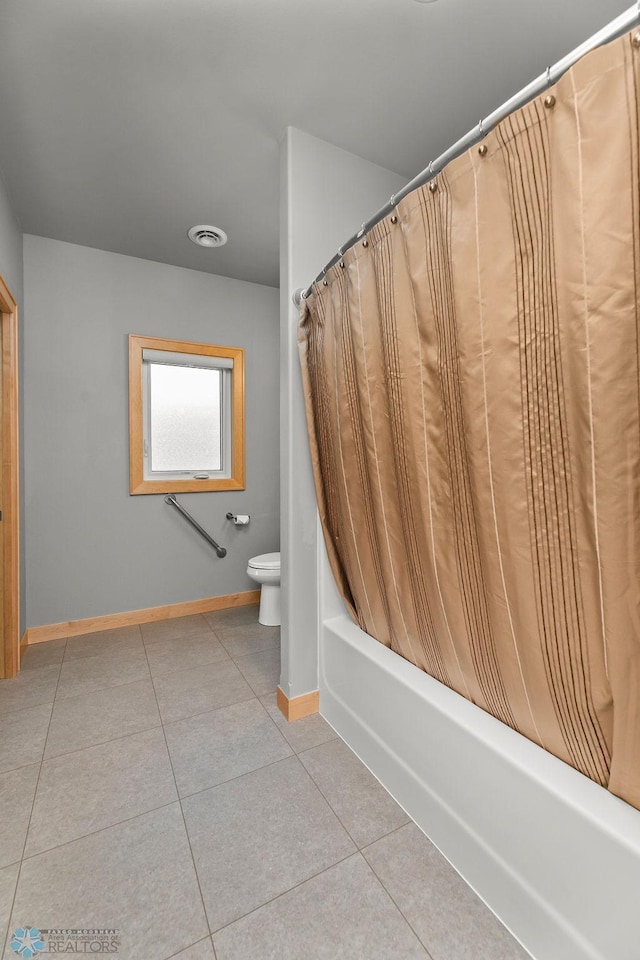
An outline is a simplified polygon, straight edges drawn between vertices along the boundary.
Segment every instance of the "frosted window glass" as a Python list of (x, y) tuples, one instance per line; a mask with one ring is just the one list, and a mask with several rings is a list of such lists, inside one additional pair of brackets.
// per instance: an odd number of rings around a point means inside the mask
[(150, 450), (152, 471), (215, 471), (221, 469), (221, 374), (219, 370), (151, 363), (149, 367), (150, 379), (150, 421), (151, 425)]

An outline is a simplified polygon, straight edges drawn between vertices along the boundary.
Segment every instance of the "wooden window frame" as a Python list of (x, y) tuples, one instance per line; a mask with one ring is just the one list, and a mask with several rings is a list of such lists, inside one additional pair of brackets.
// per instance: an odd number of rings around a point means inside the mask
[[(243, 349), (136, 335), (129, 335), (129, 424), (130, 446), (130, 495), (241, 490), (245, 489), (245, 381)], [(231, 389), (231, 468), (230, 477), (201, 480), (191, 478), (184, 480), (148, 480), (144, 475), (143, 372), (143, 349), (159, 350), (174, 353), (196, 354), (233, 360), (233, 369)]]

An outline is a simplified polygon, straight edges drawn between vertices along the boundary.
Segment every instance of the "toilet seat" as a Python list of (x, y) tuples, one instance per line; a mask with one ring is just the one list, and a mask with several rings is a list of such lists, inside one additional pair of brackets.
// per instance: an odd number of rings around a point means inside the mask
[(276, 570), (280, 568), (280, 552), (273, 552), (251, 558), (248, 562), (248, 566), (253, 569)]

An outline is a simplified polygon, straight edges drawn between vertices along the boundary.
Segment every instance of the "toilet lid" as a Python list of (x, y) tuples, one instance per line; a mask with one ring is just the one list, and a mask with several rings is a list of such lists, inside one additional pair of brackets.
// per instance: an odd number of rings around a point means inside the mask
[(276, 569), (280, 567), (280, 552), (274, 552), (251, 558), (248, 562), (248, 566), (253, 568), (272, 569)]

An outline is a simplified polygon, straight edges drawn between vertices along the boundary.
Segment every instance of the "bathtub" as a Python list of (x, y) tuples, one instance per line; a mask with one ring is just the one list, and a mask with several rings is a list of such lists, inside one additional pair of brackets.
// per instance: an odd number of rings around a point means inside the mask
[(319, 619), (319, 677), (321, 713), (536, 960), (640, 960), (640, 813), (426, 674), (359, 630), (344, 613)]

